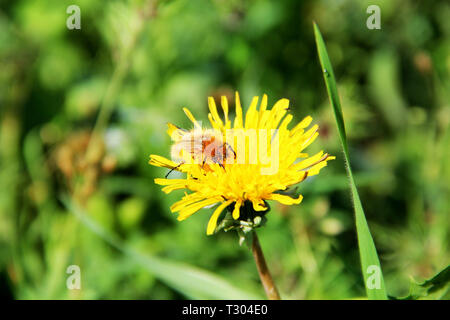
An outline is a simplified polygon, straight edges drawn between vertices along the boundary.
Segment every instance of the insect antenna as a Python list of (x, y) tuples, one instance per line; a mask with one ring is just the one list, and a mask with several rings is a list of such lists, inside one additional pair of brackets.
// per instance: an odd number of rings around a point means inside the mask
[(227, 148), (228, 149), (232, 151), (234, 155), (234, 158), (236, 158), (236, 153), (233, 149), (229, 144), (230, 143), (225, 142), (225, 144)]
[(183, 163), (182, 161), (181, 163), (176, 166), (171, 168), (171, 169), (165, 176), (165, 178), (167, 178), (171, 172), (179, 168)]

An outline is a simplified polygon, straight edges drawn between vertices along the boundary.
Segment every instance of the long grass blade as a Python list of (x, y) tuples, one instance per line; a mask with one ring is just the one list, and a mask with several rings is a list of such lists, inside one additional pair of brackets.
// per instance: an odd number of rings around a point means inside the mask
[(354, 206), (357, 234), (361, 263), (365, 286), (368, 298), (376, 300), (387, 299), (386, 290), (379, 260), (373, 239), (370, 232), (353, 176), (351, 167), (343, 115), (340, 102), (333, 70), (323, 39), (318, 26), (314, 23), (315, 38), (319, 57), (329, 98), (334, 114), (338, 129), (340, 139), (344, 153), (346, 164), (347, 173), (349, 178), (351, 193)]

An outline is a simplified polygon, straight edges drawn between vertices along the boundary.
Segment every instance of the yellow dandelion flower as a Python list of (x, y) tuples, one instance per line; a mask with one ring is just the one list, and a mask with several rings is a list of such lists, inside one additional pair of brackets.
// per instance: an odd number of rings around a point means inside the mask
[(171, 152), (172, 160), (156, 155), (151, 155), (149, 164), (160, 167), (164, 167), (185, 173), (187, 177), (179, 179), (157, 178), (154, 183), (164, 186), (162, 189), (166, 194), (178, 189), (185, 189), (192, 191), (170, 207), (171, 211), (177, 213), (180, 222), (203, 208), (217, 205), (208, 223), (207, 234), (212, 235), (216, 229), (218, 218), (224, 209), (228, 208), (233, 220), (252, 222), (242, 209), (247, 208), (257, 215), (263, 216), (268, 210), (267, 200), (273, 200), (285, 205), (299, 204), (303, 199), (302, 195), (292, 197), (286, 193), (287, 189), (316, 174), (327, 165), (327, 161), (335, 158), (322, 151), (310, 156), (302, 151), (318, 137), (318, 124), (307, 129), (313, 120), (309, 115), (292, 128), (288, 128), (294, 116), (288, 112), (289, 102), (286, 98), (279, 100), (271, 109), (267, 109), (267, 96), (264, 94), (258, 109), (258, 97), (254, 97), (244, 117), (238, 93), (236, 91), (235, 104), (236, 108), (234, 123), (230, 119), (227, 99), (222, 96), (221, 105), (224, 115), (223, 120), (219, 115), (214, 99), (210, 96), (208, 103), (210, 112), (208, 115), (212, 128), (203, 128), (188, 109), (183, 109), (188, 118), (192, 121), (194, 128), (190, 130), (185, 130), (169, 123), (167, 133), (171, 136), (173, 143)]

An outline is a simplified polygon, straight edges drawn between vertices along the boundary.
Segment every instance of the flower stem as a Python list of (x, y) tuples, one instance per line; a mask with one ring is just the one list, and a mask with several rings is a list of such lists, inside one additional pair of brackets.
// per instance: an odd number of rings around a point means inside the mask
[(253, 230), (252, 251), (255, 261), (260, 278), (261, 282), (262, 283), (268, 299), (273, 300), (281, 300), (277, 289), (268, 268), (256, 233)]

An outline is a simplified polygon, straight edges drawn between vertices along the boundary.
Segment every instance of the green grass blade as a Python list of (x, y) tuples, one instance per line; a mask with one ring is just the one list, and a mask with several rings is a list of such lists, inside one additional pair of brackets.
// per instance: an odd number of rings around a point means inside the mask
[(247, 292), (234, 286), (220, 277), (208, 271), (182, 263), (160, 258), (156, 256), (139, 253), (123, 244), (117, 238), (110, 234), (94, 221), (88, 215), (67, 196), (63, 196), (61, 199), (68, 211), (75, 215), (85, 227), (105, 241), (110, 245), (128, 256), (146, 269), (155, 276), (172, 288), (189, 298), (196, 299), (231, 300), (235, 299), (240, 300), (246, 300), (261, 299), (260, 296)]
[(377, 253), (365, 216), (353, 176), (351, 168), (343, 115), (341, 107), (335, 79), (333, 71), (322, 36), (316, 24), (314, 23), (315, 38), (319, 57), (329, 98), (335, 117), (346, 163), (346, 167), (349, 179), (355, 213), (356, 227), (362, 270), (367, 295), (369, 299), (387, 299), (384, 281)]

